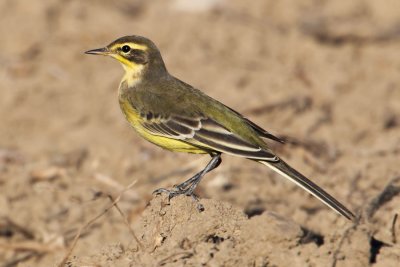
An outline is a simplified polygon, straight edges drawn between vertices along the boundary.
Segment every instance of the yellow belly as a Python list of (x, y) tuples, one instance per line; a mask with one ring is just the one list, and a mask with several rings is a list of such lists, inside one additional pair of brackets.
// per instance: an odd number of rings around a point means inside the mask
[(162, 136), (151, 134), (144, 128), (140, 122), (140, 116), (136, 110), (132, 108), (132, 107), (127, 100), (120, 100), (120, 105), (123, 112), (126, 118), (130, 124), (139, 134), (141, 136), (148, 141), (163, 148), (171, 151), (201, 154), (209, 153), (208, 152), (193, 145), (184, 142), (180, 140), (169, 138)]

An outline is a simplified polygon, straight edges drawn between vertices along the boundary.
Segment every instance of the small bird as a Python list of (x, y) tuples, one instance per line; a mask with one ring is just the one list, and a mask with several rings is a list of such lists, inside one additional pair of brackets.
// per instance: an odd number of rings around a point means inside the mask
[(152, 41), (144, 37), (133, 35), (119, 38), (104, 48), (89, 50), (85, 54), (101, 55), (113, 57), (121, 63), (125, 71), (118, 91), (119, 103), (122, 111), (128, 121), (138, 134), (148, 141), (165, 149), (176, 152), (184, 152), (198, 154), (209, 154), (211, 159), (204, 169), (186, 181), (169, 190), (161, 188), (154, 193), (168, 192), (170, 198), (182, 194), (196, 198), (193, 192), (205, 174), (220, 166), (222, 153), (245, 158), (264, 164), (307, 191), (338, 213), (350, 220), (355, 220), (354, 214), (338, 201), (313, 182), (291, 167), (274, 153), (263, 139), (268, 139), (283, 143), (280, 139), (243, 116), (239, 113), (188, 84), (172, 76), (167, 70), (159, 50)]

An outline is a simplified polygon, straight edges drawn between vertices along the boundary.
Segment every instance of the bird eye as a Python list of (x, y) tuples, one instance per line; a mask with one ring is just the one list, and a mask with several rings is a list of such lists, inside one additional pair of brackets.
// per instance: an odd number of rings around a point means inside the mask
[(123, 47), (122, 45), (122, 50), (124, 53), (128, 53), (131, 49), (130, 46), (126, 45), (124, 45)]

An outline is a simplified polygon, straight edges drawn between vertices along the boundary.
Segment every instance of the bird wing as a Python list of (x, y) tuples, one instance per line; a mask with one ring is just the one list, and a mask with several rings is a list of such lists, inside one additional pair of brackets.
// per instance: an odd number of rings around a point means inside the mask
[(176, 115), (172, 115), (167, 117), (163, 117), (159, 115), (155, 115), (151, 113), (141, 114), (142, 120), (142, 125), (146, 130), (152, 134), (169, 138), (181, 140), (184, 142), (216, 151), (252, 159), (262, 160), (274, 162), (278, 160), (277, 156), (271, 152), (242, 138), (214, 120), (204, 116), (195, 116), (187, 117)]
[(243, 119), (246, 124), (247, 124), (261, 137), (273, 140), (280, 143), (284, 143), (284, 140), (276, 136), (259, 126), (255, 123), (245, 117), (241, 114), (235, 110), (225, 105), (224, 104), (225, 107)]

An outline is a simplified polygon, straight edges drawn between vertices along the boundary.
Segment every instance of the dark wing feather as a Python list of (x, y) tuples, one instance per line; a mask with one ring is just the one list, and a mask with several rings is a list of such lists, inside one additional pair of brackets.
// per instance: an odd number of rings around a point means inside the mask
[(269, 161), (276, 161), (276, 156), (271, 152), (267, 151), (262, 148), (247, 141), (241, 138), (213, 120), (209, 119), (201, 120), (202, 126), (199, 130), (195, 132), (194, 139), (211, 147), (219, 151), (244, 157), (248, 158), (257, 159), (263, 159)]
[(144, 128), (153, 134), (179, 140), (197, 145), (220, 152), (231, 154), (257, 160), (274, 161), (279, 160), (273, 153), (249, 142), (243, 139), (212, 119), (199, 116), (194, 118), (190, 118), (179, 116), (172, 116), (163, 118), (159, 116), (149, 116), (145, 114), (141, 114), (143, 120), (142, 124)]
[(259, 134), (259, 136), (266, 138), (282, 143), (284, 143), (284, 140), (276, 136), (275, 136), (269, 132), (265, 130), (253, 122), (248, 119), (243, 117), (246, 122)]
[(268, 138), (269, 139), (282, 143), (284, 143), (284, 140), (283, 140), (267, 131), (250, 120), (246, 118), (241, 114), (235, 110), (225, 105), (224, 105), (226, 108), (233, 112), (237, 115), (241, 117), (249, 126), (255, 130), (260, 137)]

